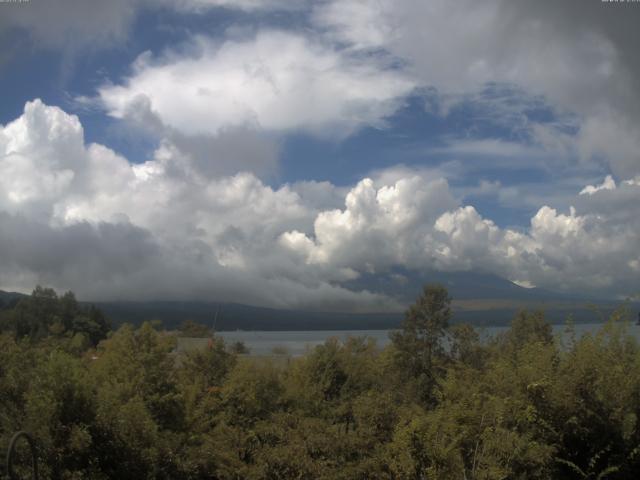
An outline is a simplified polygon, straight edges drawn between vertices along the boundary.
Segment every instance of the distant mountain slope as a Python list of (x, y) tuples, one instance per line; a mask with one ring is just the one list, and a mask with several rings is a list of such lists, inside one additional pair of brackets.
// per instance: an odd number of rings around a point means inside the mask
[(116, 324), (126, 322), (137, 324), (147, 320), (160, 320), (166, 328), (176, 328), (185, 320), (191, 320), (208, 325), (219, 331), (236, 330), (328, 330), (355, 329), (385, 329), (397, 327), (402, 319), (402, 313), (378, 313), (366, 314), (323, 312), (310, 312), (276, 309), (229, 303), (203, 302), (93, 302), (99, 308)]
[[(112, 302), (95, 304), (113, 321), (114, 326), (124, 322), (138, 324), (146, 320), (160, 320), (167, 329), (177, 328), (184, 320), (191, 320), (211, 326), (218, 331), (241, 330), (358, 330), (391, 329), (399, 327), (403, 318), (403, 313), (375, 313), (365, 314), (322, 312), (308, 312), (272, 309), (238, 304), (197, 302)], [(571, 315), (576, 323), (591, 323), (604, 321), (617, 305), (613, 303), (599, 303), (597, 311), (584, 303), (528, 301), (472, 300), (454, 301), (453, 310), (453, 323), (466, 322), (477, 326), (504, 325), (509, 324), (519, 309), (544, 309), (547, 320), (553, 323), (562, 323)], [(632, 307), (637, 310), (640, 306), (636, 304)]]
[(419, 295), (423, 286), (428, 283), (439, 283), (445, 286), (453, 300), (481, 299), (562, 301), (589, 301), (587, 299), (537, 288), (525, 288), (496, 275), (476, 272), (420, 272), (397, 268), (385, 275), (375, 274), (363, 274), (359, 278), (348, 283), (347, 287), (353, 289), (384, 293), (398, 297), (409, 303)]
[[(359, 280), (350, 283), (349, 288), (383, 292), (395, 296), (408, 306), (415, 301), (425, 283), (439, 282), (447, 287), (453, 299), (454, 322), (467, 322), (477, 325), (507, 325), (519, 309), (543, 309), (549, 321), (556, 323), (564, 322), (569, 315), (573, 315), (576, 322), (600, 322), (618, 305), (611, 301), (592, 301), (549, 292), (541, 289), (527, 289), (494, 275), (471, 273), (425, 273), (419, 274), (398, 270), (384, 277), (363, 275)], [(177, 328), (184, 320), (191, 320), (208, 325), (219, 331), (232, 330), (322, 330), (379, 329), (397, 328), (402, 321), (403, 312), (365, 314), (286, 310), (219, 302), (150, 301), (146, 302), (82, 302), (95, 304), (110, 318), (114, 326), (124, 323), (139, 324), (147, 320), (159, 320), (167, 329)], [(19, 293), (0, 291), (0, 304), (25, 295)], [(588, 307), (588, 303), (595, 303), (600, 307), (600, 312)], [(640, 304), (632, 304), (632, 310), (640, 310)]]
[(13, 300), (26, 296), (26, 295), (21, 293), (15, 292), (8, 292), (0, 290), (0, 307), (1, 307), (8, 304)]

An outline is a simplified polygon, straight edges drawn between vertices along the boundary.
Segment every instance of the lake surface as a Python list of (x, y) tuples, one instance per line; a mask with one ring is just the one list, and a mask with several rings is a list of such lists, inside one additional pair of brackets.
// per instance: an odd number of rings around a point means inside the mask
[[(273, 354), (275, 349), (279, 353), (286, 353), (294, 356), (301, 355), (318, 345), (323, 344), (328, 338), (335, 337), (343, 341), (348, 337), (369, 337), (375, 340), (379, 347), (384, 347), (390, 342), (389, 335), (390, 330), (331, 330), (327, 331), (237, 331), (217, 332), (216, 335), (224, 338), (227, 343), (241, 341), (250, 349), (250, 353), (254, 355), (268, 355)], [(587, 333), (596, 333), (604, 325), (597, 323), (589, 323), (587, 324), (575, 324), (574, 328), (577, 338)], [(482, 327), (476, 329), (483, 339), (487, 339), (507, 330), (510, 327), (502, 326)], [(629, 325), (628, 331), (640, 341), (640, 326)], [(563, 337), (566, 325), (553, 325), (554, 333)], [(207, 339), (188, 339), (192, 341), (201, 341), (203, 346), (207, 344)]]

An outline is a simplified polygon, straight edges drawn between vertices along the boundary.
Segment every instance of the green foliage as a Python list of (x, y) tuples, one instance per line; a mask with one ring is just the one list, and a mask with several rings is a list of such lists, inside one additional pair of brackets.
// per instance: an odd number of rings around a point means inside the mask
[(407, 311), (400, 331), (392, 333), (391, 338), (395, 348), (395, 356), (399, 371), (404, 373), (409, 381), (415, 385), (422, 401), (428, 404), (434, 402), (434, 390), (443, 372), (441, 362), (444, 355), (442, 340), (445, 336), (451, 316), (451, 300), (446, 289), (441, 285), (425, 285), (422, 295), (417, 300)]
[(249, 348), (245, 345), (245, 343), (239, 340), (238, 340), (231, 345), (230, 350), (235, 354), (249, 354), (250, 352)]
[(519, 312), (508, 333), (484, 343), (469, 325), (447, 326), (451, 315), (446, 289), (430, 286), (408, 311), (403, 330), (394, 335), (392, 344), (382, 350), (367, 338), (331, 339), (302, 356), (275, 363), (264, 357), (239, 356), (217, 336), (202, 350), (177, 353), (175, 337), (146, 324), (136, 329), (126, 324), (96, 346), (84, 321), (93, 315), (68, 294), (61, 296), (41, 288), (33, 300), (1, 311), (13, 322), (16, 312), (22, 313), (26, 333), (17, 337), (13, 329), (0, 335), (0, 447), (6, 446), (12, 433), (23, 428), (37, 438), (44, 478), (59, 479), (369, 479), (598, 479), (635, 479), (640, 468), (640, 348), (627, 330), (623, 312), (617, 312), (597, 334), (574, 338), (565, 346), (555, 339), (541, 312)]
[(72, 292), (67, 292), (59, 297), (53, 289), (37, 286), (30, 295), (13, 302), (6, 308), (0, 311), (0, 332), (12, 332), (16, 339), (28, 338), (32, 343), (44, 339), (57, 339), (59, 344), (68, 348), (73, 351), (84, 351), (89, 346), (95, 346), (106, 337), (110, 329), (110, 323), (100, 310), (93, 306), (83, 306), (79, 304)]
[(207, 326), (203, 324), (198, 323), (191, 320), (185, 320), (180, 326), (179, 330), (181, 335), (187, 337), (205, 338), (210, 337), (212, 333), (211, 329)]
[(553, 341), (553, 334), (551, 325), (545, 321), (543, 311), (537, 311), (535, 312), (519, 311), (512, 322), (511, 328), (505, 335), (504, 340), (513, 347), (519, 348), (528, 343), (539, 342), (550, 345)]

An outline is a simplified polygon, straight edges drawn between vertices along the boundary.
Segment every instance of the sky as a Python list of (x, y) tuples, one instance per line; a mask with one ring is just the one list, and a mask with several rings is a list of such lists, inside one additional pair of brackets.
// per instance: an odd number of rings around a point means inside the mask
[(640, 293), (640, 43), (640, 3), (593, 0), (538, 1), (342, 0), (113, 0), (109, 2), (24, 0), (0, 3), (0, 276), (0, 289), (28, 292), (37, 284), (73, 291), (84, 300), (197, 300), (228, 301), (279, 308), (360, 311), (398, 310), (403, 307), (391, 292), (353, 288), (363, 276), (406, 282), (402, 272), (477, 272), (496, 275), (527, 287), (610, 298), (626, 298)]

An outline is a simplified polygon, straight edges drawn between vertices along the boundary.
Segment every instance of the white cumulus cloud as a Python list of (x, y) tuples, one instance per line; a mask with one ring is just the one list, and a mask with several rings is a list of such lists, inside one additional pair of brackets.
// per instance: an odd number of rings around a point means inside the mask
[(640, 187), (636, 179), (621, 181), (615, 188), (599, 190), (590, 195), (574, 195), (575, 206), (566, 213), (546, 204), (540, 207), (525, 230), (502, 227), (470, 205), (462, 205), (445, 179), (431, 172), (406, 169), (384, 170), (349, 187), (337, 187), (326, 182), (304, 182), (272, 188), (250, 173), (203, 175), (190, 158), (164, 154), (161, 148), (153, 159), (136, 165), (101, 144), (84, 144), (83, 129), (77, 117), (36, 100), (27, 104), (21, 117), (0, 128), (0, 285), (29, 290), (37, 282), (75, 290), (84, 298), (100, 299), (169, 298), (215, 299), (291, 308), (315, 308), (369, 311), (402, 308), (395, 300), (382, 293), (348, 290), (347, 283), (365, 274), (390, 274), (398, 266), (411, 270), (483, 271), (518, 280), (521, 284), (604, 295), (637, 294), (640, 235), (640, 221), (633, 207), (640, 202)]
[(165, 124), (187, 134), (216, 134), (226, 127), (254, 126), (261, 129), (277, 131), (302, 130), (318, 134), (329, 133), (342, 136), (364, 125), (377, 125), (397, 108), (399, 100), (412, 90), (414, 84), (397, 70), (349, 56), (334, 48), (297, 34), (271, 30), (258, 32), (255, 37), (244, 40), (228, 40), (221, 43), (202, 36), (195, 38), (191, 56), (168, 53), (159, 59), (143, 54), (136, 63), (133, 74), (121, 85), (106, 85), (99, 90), (99, 97), (111, 116), (125, 118), (133, 104), (145, 98), (153, 112)]
[(616, 190), (616, 185), (615, 181), (611, 175), (607, 175), (601, 185), (587, 185), (580, 191), (580, 195), (592, 195), (597, 192), (603, 190)]

